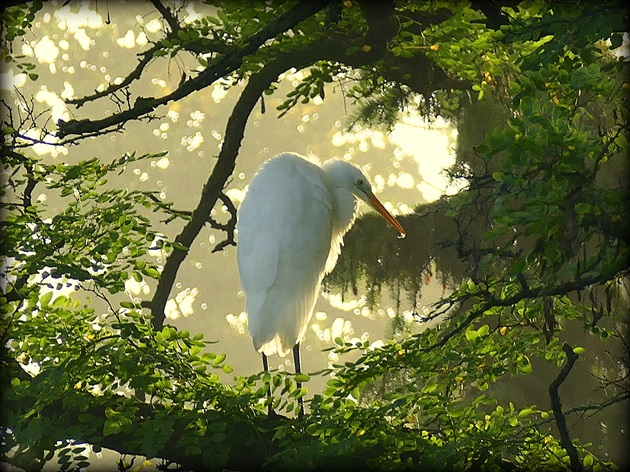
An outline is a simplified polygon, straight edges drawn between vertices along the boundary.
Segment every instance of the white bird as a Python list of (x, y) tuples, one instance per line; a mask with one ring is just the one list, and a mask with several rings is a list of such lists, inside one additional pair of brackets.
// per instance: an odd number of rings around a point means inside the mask
[(249, 333), (252, 338), (255, 349), (263, 354), (263, 364), (266, 371), (268, 367), (266, 356), (276, 354), (284, 357), (293, 349), (296, 371), (300, 372), (299, 359), (299, 344), (308, 326), (324, 275), (333, 269), (339, 256), (343, 238), (354, 222), (357, 212), (357, 198), (376, 209), (403, 237), (405, 233), (400, 224), (384, 207), (374, 194), (369, 181), (360, 169), (349, 163), (336, 159), (326, 161), (323, 165), (294, 153), (282, 153), (264, 163), (252, 179), (238, 213), (237, 228), (238, 233), (237, 258), (242, 287), (245, 291)]

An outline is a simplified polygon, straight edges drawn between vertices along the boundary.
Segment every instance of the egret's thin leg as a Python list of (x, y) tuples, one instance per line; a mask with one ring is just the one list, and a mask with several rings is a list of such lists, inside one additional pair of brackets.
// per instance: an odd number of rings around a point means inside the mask
[(263, 353), (260, 354), (262, 354), (262, 358), (263, 368), (265, 372), (268, 372), (268, 360), (267, 356)]
[[(273, 412), (272, 405), (272, 399), (271, 384), (270, 386), (269, 384), (267, 393), (268, 401), (268, 416), (271, 416)], [(263, 368), (265, 372), (269, 372), (268, 364), (268, 360), (267, 356), (263, 353), (262, 354), (262, 358)]]
[[(301, 367), (299, 347), (299, 342), (293, 346), (293, 352), (294, 362), (296, 374), (301, 374)], [(299, 407), (298, 418), (302, 418), (304, 416), (304, 412), (303, 397), (299, 397), (298, 400)], [(302, 385), (301, 382), (297, 382), (297, 387), (301, 389)]]

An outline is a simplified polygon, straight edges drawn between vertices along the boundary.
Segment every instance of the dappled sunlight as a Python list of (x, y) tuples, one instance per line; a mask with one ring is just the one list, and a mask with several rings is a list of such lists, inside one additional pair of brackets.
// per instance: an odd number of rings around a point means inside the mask
[(233, 328), (238, 334), (242, 335), (246, 334), (247, 330), (247, 315), (244, 311), (236, 315), (230, 313), (225, 316), (226, 320), (231, 328)]
[[(131, 294), (136, 296), (141, 295), (147, 295), (151, 292), (150, 287), (144, 280), (137, 281), (135, 278), (130, 278), (125, 281), (125, 290)], [(139, 301), (140, 299), (136, 297), (135, 301)]]
[[(438, 199), (443, 195), (458, 191), (453, 189), (449, 179), (443, 171), (455, 163), (455, 142), (457, 133), (454, 127), (440, 117), (430, 123), (417, 113), (407, 112), (394, 127), (389, 137), (392, 142), (398, 146), (402, 155), (412, 157), (418, 166), (419, 181), (415, 186), (426, 201), (431, 202)], [(401, 180), (401, 173), (396, 179), (396, 185), (406, 188), (410, 188), (415, 185), (409, 173)]]
[(353, 311), (365, 304), (364, 298), (353, 299), (338, 293), (336, 294), (325, 292), (322, 294), (322, 298), (326, 300), (333, 307), (340, 310), (350, 312), (348, 311)]
[(9, 90), (11, 91), (15, 88), (20, 88), (24, 86), (26, 82), (28, 77), (26, 74), (18, 73), (16, 74), (14, 70), (10, 69), (8, 71), (0, 73), (0, 89)]
[(168, 300), (165, 307), (165, 316), (169, 319), (174, 320), (180, 317), (186, 317), (192, 315), (195, 311), (193, 306), (199, 293), (198, 287), (193, 287), (191, 288), (187, 288), (178, 293), (174, 298)]

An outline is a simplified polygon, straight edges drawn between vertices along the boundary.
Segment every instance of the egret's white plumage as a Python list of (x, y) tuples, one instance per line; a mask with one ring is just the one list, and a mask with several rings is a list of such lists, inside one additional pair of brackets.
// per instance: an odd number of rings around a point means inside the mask
[(316, 301), (323, 276), (335, 267), (343, 237), (354, 221), (357, 208), (356, 199), (360, 198), (374, 208), (404, 236), (404, 231), (398, 222), (385, 209), (373, 194), (368, 180), (359, 168), (340, 160), (328, 160), (321, 167), (317, 162), (294, 153), (283, 153), (269, 160), (261, 167), (252, 180), (239, 210), (237, 225), (238, 233), (237, 259), (242, 286), (246, 294), (246, 308), (250, 333), (256, 349), (268, 356), (273, 354), (286, 355), (304, 336)]

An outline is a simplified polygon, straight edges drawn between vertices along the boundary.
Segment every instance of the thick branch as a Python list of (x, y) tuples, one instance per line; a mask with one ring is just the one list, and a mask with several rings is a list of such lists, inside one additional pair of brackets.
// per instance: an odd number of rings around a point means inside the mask
[(549, 394), (551, 402), (551, 407), (555, 417), (556, 423), (560, 436), (560, 442), (567, 452), (569, 456), (571, 464), (571, 470), (575, 472), (582, 470), (582, 467), (577, 450), (571, 440), (566, 422), (566, 418), (562, 410), (562, 406), (558, 390), (561, 384), (566, 380), (578, 357), (570, 346), (565, 343), (563, 349), (567, 356), (567, 361), (556, 378), (549, 386)]
[(386, 50), (388, 42), (392, 40), (397, 33), (398, 23), (394, 15), (395, 11), (395, 2), (392, 0), (377, 2), (363, 0), (358, 2), (362, 13), (368, 24), (368, 29), (365, 40), (365, 43), (371, 46)]
[(121, 126), (127, 121), (137, 119), (151, 112), (160, 106), (174, 100), (178, 100), (212, 84), (218, 79), (228, 75), (240, 67), (245, 57), (254, 53), (267, 41), (292, 28), (302, 21), (315, 14), (327, 4), (329, 0), (303, 0), (283, 15), (272, 21), (249, 39), (245, 46), (235, 48), (210, 62), (207, 68), (195, 77), (184, 82), (173, 92), (160, 98), (147, 98), (139, 97), (132, 108), (109, 116), (99, 120), (71, 120), (67, 122), (61, 120), (58, 124), (60, 138), (73, 134), (85, 134), (97, 131)]
[[(148, 404), (135, 399), (116, 395), (94, 396), (87, 392), (70, 388), (59, 398), (44, 406), (37, 414), (45, 419), (41, 424), (41, 436), (52, 443), (29, 444), (36, 456), (46, 450), (54, 450), (56, 440), (72, 439), (76, 441), (89, 443), (130, 455), (146, 455), (146, 441), (143, 445), (135, 432), (139, 430), (150, 431), (167, 416), (174, 418), (168, 431), (164, 431), (165, 443), (157, 448), (154, 456), (177, 463), (189, 470), (209, 470), (204, 464), (208, 459), (203, 453), (193, 454), (185, 452), (184, 448), (174, 447), (179, 439), (187, 435), (197, 435), (190, 428), (190, 424), (202, 424), (206, 421), (204, 412), (180, 408), (166, 408), (160, 404)], [(266, 459), (266, 454), (273, 450), (272, 441), (274, 427), (290, 420), (282, 416), (269, 418), (265, 415), (246, 415), (241, 412), (216, 412), (213, 422), (226, 424), (225, 439), (220, 446), (230, 452), (227, 461), (231, 470), (247, 471), (260, 470)], [(17, 396), (12, 392), (3, 399), (3, 413), (12, 412), (9, 417), (3, 417), (2, 427), (15, 428), (19, 426), (5, 422), (30, 410), (37, 400), (28, 394)], [(134, 411), (133, 420), (134, 427), (116, 434), (103, 435), (103, 427), (107, 420), (106, 409), (115, 410)], [(13, 388), (10, 383), (12, 378), (29, 381), (34, 385), (41, 380), (38, 376), (32, 378), (21, 369), (15, 360), (2, 356), (2, 372), (0, 385), (3, 392), (8, 392)], [(206, 449), (213, 449), (217, 447), (211, 435), (206, 435)], [(86, 427), (80, 416), (91, 418), (92, 426)], [(70, 430), (73, 436), (67, 437)], [(77, 425), (83, 426), (77, 430)]]
[[(319, 415), (298, 420), (279, 415), (270, 416), (234, 407), (233, 392), (225, 403), (228, 408), (213, 410), (194, 410), (175, 405), (166, 406), (157, 402), (151, 404), (114, 394), (95, 396), (84, 390), (71, 387), (62, 391), (55, 389), (59, 396), (44, 406), (37, 404), (37, 431), (42, 440), (28, 445), (34, 458), (42, 458), (44, 451), (55, 450), (57, 441), (69, 440), (96, 445), (127, 455), (157, 457), (182, 466), (179, 470), (202, 471), (214, 470), (253, 471), (276, 470), (277, 464), (267, 462), (270, 457), (286, 451), (286, 442), (275, 438), (276, 431), (289, 428), (304, 431), (310, 422), (317, 423), (323, 420)], [(2, 427), (8, 428), (20, 439), (24, 439), (26, 422), (20, 420), (28, 412), (32, 412), (37, 400), (26, 388), (17, 394), (12, 390), (11, 379), (18, 377), (23, 381), (30, 381), (31, 385), (48, 382), (57, 375), (63, 376), (63, 368), (49, 368), (46, 373), (32, 378), (22, 370), (15, 360), (0, 358), (0, 386), (3, 392), (10, 392), (4, 399), (2, 407), (12, 415), (3, 418)], [(344, 464), (348, 470), (368, 470), (370, 462), (384, 449), (382, 443), (361, 448), (360, 443), (345, 450), (333, 442), (328, 444), (320, 442), (319, 437), (304, 433), (301, 442), (303, 447), (311, 446), (318, 450), (317, 463), (313, 462), (311, 457), (296, 457), (292, 470), (328, 471), (337, 469), (335, 465)], [(113, 434), (104, 433), (108, 418), (107, 411), (126, 412), (132, 423)], [(416, 465), (422, 460), (420, 451), (407, 453), (411, 463)], [(416, 431), (402, 427), (396, 433), (418, 436)], [(212, 431), (212, 427), (221, 425), (217, 431), (222, 431), (220, 440)], [(183, 444), (194, 444), (197, 452), (190, 452)], [(1, 457), (5, 462), (19, 462), (8, 457)], [(217, 451), (224, 453), (220, 460), (216, 459)], [(400, 470), (418, 470), (414, 465)], [(43, 389), (41, 384), (34, 390)]]

